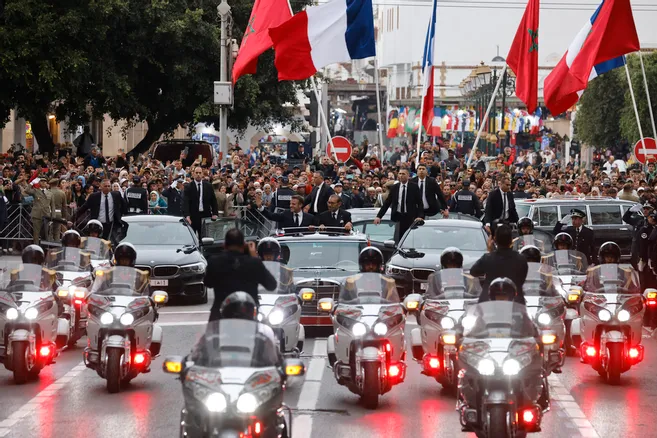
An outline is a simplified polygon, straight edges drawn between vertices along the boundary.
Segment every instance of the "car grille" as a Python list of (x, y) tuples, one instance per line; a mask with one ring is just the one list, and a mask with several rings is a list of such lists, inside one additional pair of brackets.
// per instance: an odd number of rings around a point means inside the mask
[(179, 268), (176, 266), (157, 266), (153, 268), (153, 276), (158, 277), (168, 277), (175, 276), (178, 272)]
[(301, 288), (312, 288), (315, 292), (315, 296), (312, 302), (304, 302), (302, 306), (302, 316), (319, 316), (320, 314), (317, 309), (317, 302), (323, 298), (331, 298), (335, 301), (337, 301), (340, 289), (340, 283), (338, 282), (323, 280), (309, 280), (309, 281), (297, 284), (297, 293), (299, 296)]
[(150, 275), (148, 276), (152, 275), (151, 268), (150, 266), (146, 266), (138, 265), (134, 267), (140, 270), (145, 271)]
[(411, 272), (413, 278), (417, 280), (426, 281), (430, 275), (434, 273), (434, 270), (428, 269), (412, 269)]

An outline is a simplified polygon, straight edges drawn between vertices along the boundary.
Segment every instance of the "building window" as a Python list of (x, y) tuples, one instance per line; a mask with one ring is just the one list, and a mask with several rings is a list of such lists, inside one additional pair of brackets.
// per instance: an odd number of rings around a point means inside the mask
[(400, 88), (398, 87), (396, 87), (395, 92), (396, 90), (395, 97), (396, 95), (395, 99), (398, 100), (400, 99)]

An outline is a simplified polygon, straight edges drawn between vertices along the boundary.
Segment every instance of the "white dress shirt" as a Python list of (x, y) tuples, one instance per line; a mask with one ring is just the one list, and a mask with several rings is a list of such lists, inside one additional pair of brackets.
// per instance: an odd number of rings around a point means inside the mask
[(112, 223), (114, 216), (114, 211), (113, 198), (111, 195), (111, 193), (105, 194), (101, 192), (101, 196), (99, 214), (98, 220), (102, 223), (106, 223), (105, 200), (107, 196), (109, 208), (109, 219)]
[(401, 182), (400, 184), (398, 198), (398, 209), (397, 211), (401, 213), (402, 211), (407, 212), (405, 209), (407, 207), (402, 208), (402, 201), (404, 189), (406, 190), (406, 195), (405, 199), (407, 202), (408, 196), (408, 183), (402, 184)]
[(194, 182), (196, 185), (197, 190), (199, 194), (199, 212), (203, 212), (204, 211), (203, 198), (203, 186), (202, 182), (203, 181), (199, 182), (195, 180)]
[(426, 211), (429, 207), (429, 206), (426, 195), (426, 189), (427, 179), (422, 180), (418, 178), (418, 186), (421, 187), (421, 194), (424, 208)]
[(506, 221), (509, 217), (509, 204), (508, 193), (510, 192), (505, 192), (501, 190), (500, 190), (502, 197), (503, 206), (503, 210), (501, 219)]
[(313, 209), (315, 213), (318, 213), (318, 206), (319, 196), (322, 188), (324, 184), (324, 182), (322, 182), (318, 187), (316, 194), (315, 201), (314, 199)]
[(296, 215), (298, 214), (298, 226), (302, 226), (301, 225), (303, 221), (303, 211), (301, 211), (298, 213), (292, 213), (293, 217), (293, 221), (296, 221)]

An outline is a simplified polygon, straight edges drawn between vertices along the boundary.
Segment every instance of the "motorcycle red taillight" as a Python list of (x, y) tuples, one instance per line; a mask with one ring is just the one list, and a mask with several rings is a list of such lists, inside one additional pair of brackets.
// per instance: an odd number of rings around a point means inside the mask
[(81, 306), (83, 304), (83, 300), (79, 299), (75, 299), (74, 302), (75, 305), (77, 306)]
[(640, 346), (630, 347), (627, 353), (628, 358), (633, 365), (642, 361), (644, 357), (644, 350), (643, 346), (639, 345)]
[(523, 422), (528, 425), (534, 425), (537, 419), (535, 412), (531, 409), (527, 409), (523, 411), (522, 416)]
[(144, 354), (142, 353), (136, 353), (134, 357), (134, 363), (137, 365), (143, 364), (145, 362), (146, 358)]
[(48, 357), (51, 355), (52, 351), (51, 347), (49, 346), (42, 346), (39, 351), (40, 356), (43, 357)]
[(597, 354), (597, 352), (594, 346), (586, 346), (585, 349), (585, 355), (589, 357), (595, 357)]
[(257, 435), (261, 434), (262, 430), (262, 427), (260, 422), (256, 422), (254, 426), (254, 434)]
[(388, 373), (391, 378), (397, 378), (400, 376), (401, 372), (400, 366), (395, 364), (391, 365), (390, 365), (388, 369)]
[(646, 303), (648, 307), (653, 307), (657, 306), (657, 300), (653, 299), (648, 299)]

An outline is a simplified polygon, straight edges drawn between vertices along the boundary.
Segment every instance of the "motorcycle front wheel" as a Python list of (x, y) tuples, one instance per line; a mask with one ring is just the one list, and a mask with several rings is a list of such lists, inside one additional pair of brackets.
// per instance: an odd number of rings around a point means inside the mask
[(121, 379), (121, 358), (123, 351), (117, 348), (110, 348), (107, 353), (106, 373), (107, 387), (109, 393), (117, 393), (120, 391)]
[(363, 389), (361, 398), (366, 409), (375, 409), (378, 407), (379, 389), (380, 384), (379, 373), (379, 369), (380, 367), (378, 362), (366, 362), (363, 366), (363, 371), (364, 375), (363, 380)]
[(488, 411), (487, 437), (492, 438), (497, 438), (510, 436), (507, 429), (507, 407), (502, 405), (491, 405)]
[(612, 385), (616, 385), (620, 384), (620, 380), (622, 367), (623, 349), (623, 345), (619, 343), (609, 344), (608, 349), (607, 366), (607, 381)]
[(26, 383), (30, 376), (34, 364), (30, 364), (29, 353), (29, 346), (28, 342), (25, 341), (21, 342), (15, 342), (12, 347), (12, 358), (13, 374), (15, 383), (20, 385)]

